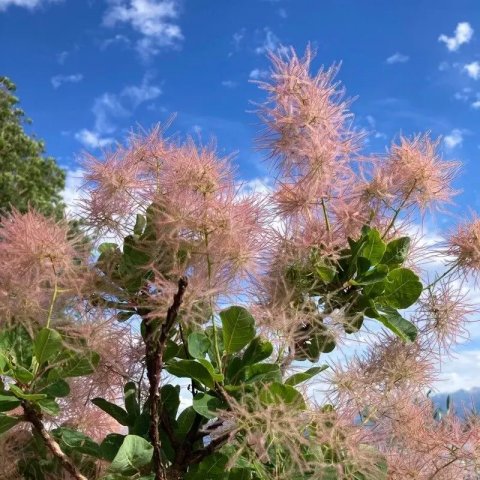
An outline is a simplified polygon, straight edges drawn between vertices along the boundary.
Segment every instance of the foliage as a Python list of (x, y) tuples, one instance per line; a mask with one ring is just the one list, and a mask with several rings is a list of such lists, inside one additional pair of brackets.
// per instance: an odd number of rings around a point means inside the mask
[[(444, 273), (428, 284), (408, 222), (454, 194), (449, 184), (457, 163), (440, 160), (429, 137), (416, 137), (393, 147), (385, 160), (358, 158), (356, 133), (348, 127), (347, 105), (333, 81), (333, 69), (309, 76), (310, 53), (304, 58), (271, 56), (275, 72), (270, 83), (260, 84), (270, 95), (260, 114), (268, 130), (262, 141), (278, 162), (279, 178), (270, 193), (249, 195), (239, 188), (229, 164), (210, 147), (165, 140), (157, 127), (147, 136), (133, 136), (129, 144), (101, 160), (87, 158), (83, 221), (99, 234), (92, 256), (84, 253), (66, 225), (54, 223), (31, 211), (5, 217), (0, 238), (0, 452), (14, 470), (11, 477), (41, 480), (60, 478), (119, 480), (216, 480), (325, 479), (358, 480), (463, 478), (478, 472), (479, 422), (473, 417), (463, 424), (451, 411), (439, 416), (425, 394), (435, 378), (435, 360), (441, 360), (472, 311), (450, 285), (475, 270), (480, 249), (477, 220), (463, 227), (446, 248), (449, 263)], [(312, 388), (314, 382), (329, 391), (321, 397)]]
[(14, 83), (6, 77), (0, 77), (0, 209), (9, 211), (12, 207), (22, 212), (26, 212), (30, 206), (46, 215), (62, 216), (64, 207), (61, 195), (65, 182), (65, 172), (60, 169), (52, 158), (44, 156), (44, 144), (24, 131), (24, 125), (28, 122), (23, 111), (18, 106), (18, 99), (15, 95), (16, 88)]

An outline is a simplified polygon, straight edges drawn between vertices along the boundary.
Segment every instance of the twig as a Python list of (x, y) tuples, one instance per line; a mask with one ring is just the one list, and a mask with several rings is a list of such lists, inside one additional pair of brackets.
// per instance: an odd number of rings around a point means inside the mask
[(41, 437), (47, 447), (51, 452), (60, 462), (63, 468), (77, 480), (88, 480), (77, 468), (67, 455), (62, 451), (59, 445), (49, 433), (46, 429), (42, 422), (42, 418), (40, 413), (36, 411), (34, 407), (25, 401), (21, 403), (25, 414), (25, 419), (30, 422)]
[(159, 388), (163, 366), (163, 356), (170, 331), (177, 317), (188, 282), (187, 277), (181, 277), (178, 282), (178, 290), (174, 297), (173, 302), (167, 312), (166, 318), (160, 328), (160, 336), (151, 317), (145, 320), (146, 334), (145, 340), (146, 344), (146, 361), (147, 375), (149, 382), (149, 395), (148, 399), (150, 412), (150, 423), (149, 434), (153, 447), (153, 465), (155, 476), (155, 480), (166, 480), (166, 472), (162, 463), (161, 452), (161, 443), (159, 435), (160, 411), (159, 412), (160, 396)]

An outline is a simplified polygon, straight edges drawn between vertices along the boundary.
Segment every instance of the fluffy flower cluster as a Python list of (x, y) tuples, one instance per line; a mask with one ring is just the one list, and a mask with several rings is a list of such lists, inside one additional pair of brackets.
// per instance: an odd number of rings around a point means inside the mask
[[(270, 81), (259, 82), (269, 97), (259, 112), (266, 128), (260, 142), (274, 161), (278, 173), (271, 192), (266, 195), (245, 195), (228, 158), (220, 157), (214, 146), (166, 138), (160, 126), (145, 135), (132, 135), (128, 143), (98, 158), (87, 155), (81, 217), (95, 243), (103, 241), (106, 234), (114, 236), (118, 245), (98, 249), (113, 254), (103, 270), (96, 263), (99, 252), (84, 254), (66, 223), (56, 223), (32, 211), (22, 215), (15, 211), (0, 222), (0, 327), (19, 320), (35, 330), (47, 320), (55, 322), (67, 340), (79, 337), (100, 355), (100, 365), (91, 377), (69, 380), (71, 394), (62, 400), (63, 414), (50, 422), (76, 427), (100, 441), (105, 432), (122, 429), (89, 403), (97, 395), (113, 402), (119, 401), (125, 381), (132, 378), (145, 388), (136, 315), (121, 329), (108, 318), (111, 312), (165, 318), (180, 277), (189, 277), (179, 317), (187, 328), (211, 321), (219, 307), (235, 297), (250, 304), (261, 333), (272, 342), (282, 375), (291, 367), (296, 347), (312, 348), (311, 332), (325, 353), (327, 343), (343, 349), (343, 361), (328, 356), (331, 373), (322, 380), (329, 385), (330, 406), (295, 411), (282, 403), (265, 405), (255, 395), (229, 401), (230, 407), (221, 417), (236, 451), (232, 463), (240, 456), (250, 459), (266, 479), (275, 454), (289, 460), (275, 478), (298, 478), (307, 472), (313, 478), (345, 478), (354, 471), (363, 473), (361, 478), (385, 478), (378, 451), (386, 458), (389, 479), (440, 479), (473, 478), (480, 450), (480, 428), (477, 421), (462, 422), (451, 413), (439, 421), (425, 392), (436, 383), (438, 362), (467, 333), (466, 324), (479, 309), (467, 303), (463, 288), (452, 281), (480, 274), (480, 221), (476, 218), (458, 227), (448, 240), (449, 270), (424, 290), (416, 310), (408, 316), (418, 329), (418, 339), (408, 345), (366, 322), (359, 334), (347, 336), (345, 325), (356, 300), (348, 297), (354, 282), (342, 280), (325, 296), (320, 284), (300, 284), (313, 256), (323, 262), (314, 264), (320, 278), (341, 261), (350, 238), (357, 238), (365, 224), (375, 227), (386, 241), (406, 230), (406, 223), (448, 203), (456, 193), (451, 185), (460, 164), (439, 158), (439, 142), (424, 135), (400, 139), (384, 157), (362, 157), (361, 136), (352, 126), (353, 118), (342, 87), (335, 80), (337, 66), (310, 75), (313, 53), (309, 48), (302, 59), (292, 51), (282, 56), (271, 55), (273, 67)], [(0, 468), (24, 447), (26, 431), (21, 425), (0, 442)], [(117, 282), (121, 267), (134, 275), (141, 268), (143, 284), (129, 297), (121, 297), (129, 287)], [(427, 276), (417, 261), (420, 246), (412, 245), (408, 262), (419, 275)], [(120, 263), (130, 247), (140, 262)], [(137, 218), (146, 220), (133, 233)], [(330, 299), (346, 298), (343, 305)]]
[(8, 324), (15, 319), (19, 321), (25, 320), (42, 323), (51, 304), (52, 294), (57, 291), (57, 299), (73, 297), (82, 284), (82, 263), (85, 257), (80, 248), (77, 239), (70, 234), (68, 224), (56, 222), (30, 210), (23, 215), (17, 212), (3, 218), (0, 227), (0, 325)]

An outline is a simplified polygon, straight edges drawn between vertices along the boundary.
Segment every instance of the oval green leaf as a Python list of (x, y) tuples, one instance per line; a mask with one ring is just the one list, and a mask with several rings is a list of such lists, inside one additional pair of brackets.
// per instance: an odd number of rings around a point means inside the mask
[(220, 312), (223, 329), (224, 350), (229, 354), (235, 353), (241, 350), (255, 337), (255, 322), (253, 317), (245, 308), (238, 306), (232, 306)]

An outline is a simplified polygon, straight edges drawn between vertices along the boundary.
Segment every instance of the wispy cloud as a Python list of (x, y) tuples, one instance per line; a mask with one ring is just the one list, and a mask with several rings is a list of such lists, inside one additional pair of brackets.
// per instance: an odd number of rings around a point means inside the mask
[(260, 68), (256, 68), (252, 70), (251, 70), (249, 74), (249, 78), (253, 80), (257, 80), (266, 78), (269, 74), (267, 70), (259, 69)]
[(399, 52), (396, 52), (396, 53), (392, 55), (386, 59), (386, 63), (388, 64), (405, 63), (409, 61), (410, 57), (407, 55), (403, 54)]
[(245, 36), (246, 30), (247, 29), (243, 28), (233, 34), (232, 39), (233, 44), (235, 48), (235, 50), (239, 50), (242, 42)]
[(123, 44), (128, 46), (132, 43), (131, 42), (129, 38), (124, 35), (120, 34), (116, 34), (114, 37), (110, 38), (107, 39), (102, 42), (101, 41), (100, 48), (103, 50), (113, 45)]
[(266, 27), (263, 30), (263, 38), (260, 45), (255, 48), (255, 53), (263, 55), (270, 51), (274, 52), (281, 53), (286, 51), (286, 47), (282, 46), (279, 39), (270, 28)]
[(82, 129), (74, 134), (75, 139), (79, 141), (84, 147), (91, 149), (96, 149), (103, 148), (111, 144), (115, 141), (112, 137), (102, 137), (100, 133), (87, 129)]
[(453, 37), (450, 37), (444, 34), (441, 34), (438, 39), (439, 41), (444, 43), (449, 51), (457, 51), (462, 44), (469, 43), (473, 36), (474, 30), (468, 22), (461, 22), (457, 24)]
[(104, 25), (108, 27), (114, 27), (118, 24), (127, 24), (141, 36), (136, 43), (136, 48), (140, 55), (145, 59), (157, 54), (164, 48), (177, 46), (183, 39), (183, 35), (180, 27), (176, 22), (180, 13), (180, 7), (179, 0), (107, 0), (109, 6), (104, 16), (103, 21)]
[(107, 92), (96, 98), (93, 105), (92, 110), (95, 119), (93, 129), (82, 129), (75, 134), (76, 139), (88, 148), (102, 148), (114, 142), (112, 136), (116, 130), (119, 120), (130, 117), (133, 113), (141, 104), (155, 99), (161, 95), (162, 91), (160, 86), (150, 84), (150, 78), (147, 74), (140, 85), (131, 85), (124, 88), (117, 94)]
[(476, 109), (480, 109), (480, 99), (475, 100), (472, 104), (471, 103), (472, 108)]
[(468, 75), (469, 76), (475, 80), (476, 80), (480, 79), (480, 62), (476, 61), (473, 62), (465, 65), (464, 65), (463, 69)]
[(77, 83), (81, 82), (84, 78), (82, 74), (78, 73), (77, 74), (65, 75), (57, 75), (52, 77), (51, 79), (51, 83), (53, 87), (53, 88), (57, 89), (63, 85), (65, 83)]
[(221, 82), (221, 85), (227, 88), (235, 88), (238, 84), (237, 82), (230, 80), (225, 80)]
[(0, 0), (0, 11), (4, 11), (11, 6), (23, 7), (32, 10), (45, 5), (48, 3), (58, 3), (64, 0)]
[(463, 131), (459, 129), (453, 129), (449, 134), (445, 136), (443, 140), (446, 148), (450, 150), (462, 145), (463, 141)]

